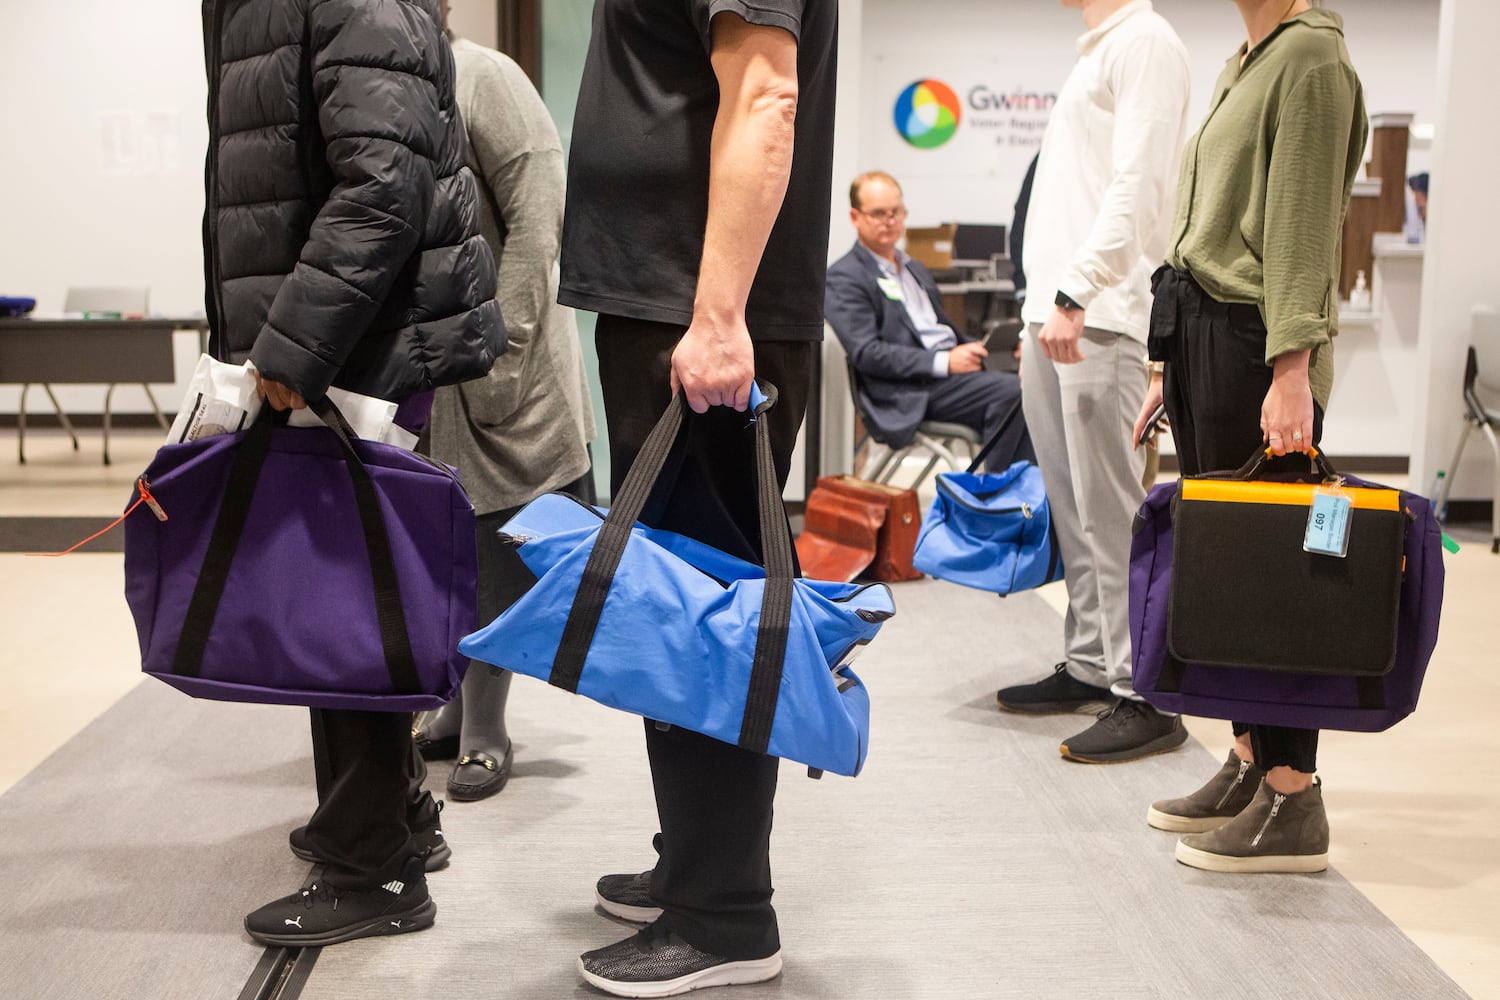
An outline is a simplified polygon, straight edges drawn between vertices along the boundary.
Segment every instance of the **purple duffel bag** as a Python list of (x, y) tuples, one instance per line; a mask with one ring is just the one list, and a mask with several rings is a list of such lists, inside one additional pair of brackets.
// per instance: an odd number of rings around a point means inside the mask
[(248, 430), (162, 447), (136, 486), (146, 504), (125, 518), (125, 593), (137, 626), (143, 671), (197, 698), (335, 709), (407, 712), (435, 708), (452, 699), (469, 661), (457, 651), (458, 639), (475, 629), (477, 562), (474, 511), (453, 470), (401, 448), (358, 439), (331, 402), (313, 403), (326, 428), (282, 428), (267, 406)]
[[(1285, 727), (1373, 732), (1389, 728), (1415, 710), (1422, 682), (1437, 640), (1444, 581), (1441, 530), (1426, 498), (1402, 491), (1401, 502), (1407, 518), (1394, 664), (1383, 676), (1359, 677), (1186, 664), (1172, 656), (1167, 646), (1173, 551), (1172, 507), (1178, 484), (1168, 483), (1153, 487), (1136, 516), (1131, 553), (1129, 608), (1135, 691), (1153, 705), (1167, 712)], [(1386, 488), (1345, 475), (1342, 480), (1351, 487)]]

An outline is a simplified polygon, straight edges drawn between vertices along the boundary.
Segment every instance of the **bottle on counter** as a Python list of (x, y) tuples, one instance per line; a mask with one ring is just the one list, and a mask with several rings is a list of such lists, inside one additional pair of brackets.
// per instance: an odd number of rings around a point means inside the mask
[(1364, 271), (1360, 269), (1357, 273), (1355, 284), (1349, 295), (1350, 312), (1369, 313), (1372, 309), (1372, 298)]

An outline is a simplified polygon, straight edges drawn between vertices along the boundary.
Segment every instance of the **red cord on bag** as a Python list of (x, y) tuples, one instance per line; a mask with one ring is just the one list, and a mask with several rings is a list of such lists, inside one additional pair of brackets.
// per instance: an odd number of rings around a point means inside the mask
[(97, 538), (109, 532), (120, 524), (144, 502), (161, 522), (168, 520), (168, 516), (157, 500), (151, 493), (145, 475), (137, 479), (136, 487), (140, 496), (121, 516), (104, 528), (62, 551), (53, 553), (26, 553), (32, 557), (60, 557), (71, 553)]

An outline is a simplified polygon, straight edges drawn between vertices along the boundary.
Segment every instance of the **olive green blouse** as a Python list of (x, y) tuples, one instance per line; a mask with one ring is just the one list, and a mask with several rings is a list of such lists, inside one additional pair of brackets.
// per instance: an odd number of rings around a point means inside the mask
[(1342, 223), (1369, 134), (1361, 83), (1351, 64), (1338, 14), (1315, 8), (1284, 22), (1247, 55), (1243, 46), (1227, 64), (1216, 85), (1209, 117), (1185, 149), (1168, 263), (1188, 273), (1217, 301), (1258, 305), (1267, 331), (1266, 364), (1279, 355), (1311, 348), (1310, 381), (1314, 398), (1326, 408), (1332, 384)]

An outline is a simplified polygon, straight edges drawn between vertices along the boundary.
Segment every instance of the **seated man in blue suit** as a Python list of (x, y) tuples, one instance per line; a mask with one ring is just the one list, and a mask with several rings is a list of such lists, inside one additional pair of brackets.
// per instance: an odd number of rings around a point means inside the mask
[[(896, 246), (905, 234), (906, 210), (899, 185), (891, 175), (876, 171), (859, 175), (850, 186), (850, 217), (859, 238), (854, 247), (827, 270), (825, 317), (845, 349), (858, 376), (861, 408), (876, 437), (895, 449), (909, 444), (920, 422), (937, 421), (967, 425), (988, 440), (1020, 398), (1020, 380), (1014, 373), (985, 370), (986, 348), (957, 330), (942, 308), (940, 292), (928, 271)], [(1023, 417), (1018, 413), (985, 464), (996, 471), (1019, 459), (1036, 460)]]

